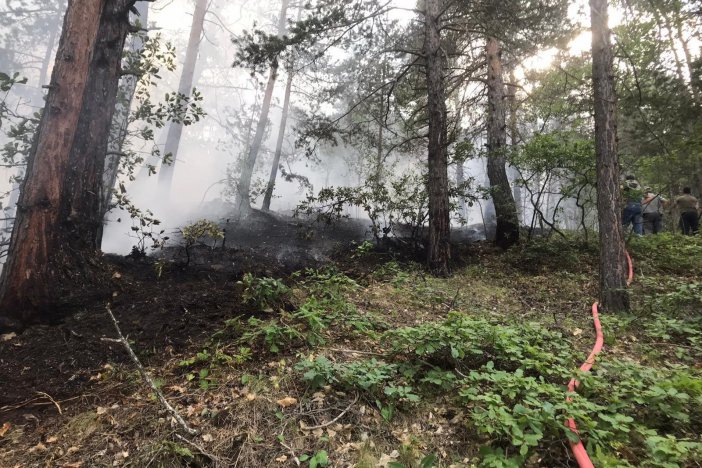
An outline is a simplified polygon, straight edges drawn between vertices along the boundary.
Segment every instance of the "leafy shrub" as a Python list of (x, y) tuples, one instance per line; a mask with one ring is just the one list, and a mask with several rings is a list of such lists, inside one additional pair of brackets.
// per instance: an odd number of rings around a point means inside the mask
[(187, 225), (180, 229), (184, 242), (184, 248), (186, 255), (186, 267), (188, 266), (191, 260), (191, 250), (194, 245), (203, 240), (209, 238), (214, 240), (213, 248), (215, 246), (217, 239), (224, 239), (224, 232), (215, 222), (203, 219), (194, 223)]
[(424, 358), (432, 358), (434, 362), (447, 364), (464, 361), (471, 366), (492, 360), (512, 369), (520, 367), (537, 371), (548, 375), (565, 376), (569, 375), (569, 366), (576, 361), (568, 345), (564, 344), (560, 333), (548, 331), (539, 324), (505, 325), (495, 323), (452, 311), (445, 321), (425, 323), (415, 327), (407, 327), (387, 332), (384, 337), (394, 353), (411, 353)]
[[(422, 230), (428, 220), (428, 194), (426, 190), (426, 176), (415, 172), (407, 172), (381, 181), (376, 177), (369, 177), (360, 187), (330, 187), (321, 189), (317, 195), (311, 194), (296, 207), (295, 214), (315, 217), (317, 221), (330, 224), (348, 216), (344, 210), (349, 207), (361, 207), (371, 222), (371, 232), (377, 243), (393, 237), (410, 239), (413, 248), (421, 248), (422, 238)], [(454, 201), (459, 197), (470, 200), (470, 204), (477, 197), (469, 192), (470, 180), (461, 187), (450, 187), (450, 195)], [(455, 211), (457, 205), (453, 202), (450, 209)]]
[(242, 298), (245, 303), (252, 305), (260, 310), (270, 312), (277, 308), (281, 308), (285, 303), (290, 292), (290, 290), (281, 280), (267, 277), (258, 278), (250, 273), (246, 273), (240, 282), (244, 287)]

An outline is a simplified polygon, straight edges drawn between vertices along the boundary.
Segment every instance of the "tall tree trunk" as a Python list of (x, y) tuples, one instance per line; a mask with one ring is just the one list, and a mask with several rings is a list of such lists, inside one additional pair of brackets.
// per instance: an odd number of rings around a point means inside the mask
[[(178, 93), (190, 98), (192, 90), (196, 63), (204, 25), (204, 20), (207, 10), (208, 0), (196, 0), (196, 3), (185, 58), (178, 89)], [(169, 197), (174, 174), (178, 151), (183, 129), (183, 124), (178, 122), (171, 122), (169, 128), (164, 149), (164, 157), (170, 156), (171, 160), (171, 164), (162, 164), (159, 174), (159, 190), (163, 196)]]
[(45, 107), (28, 160), (27, 170), (21, 193), (7, 261), (0, 280), (0, 309), (3, 319), (14, 319), (26, 324), (44, 312), (46, 318), (55, 311), (54, 304), (75, 285), (90, 281), (90, 272), (86, 269), (96, 248), (96, 238), (99, 225), (99, 193), (105, 153), (119, 80), (122, 52), (129, 27), (128, 11), (134, 2), (127, 0), (74, 0), (69, 3)]
[[(270, 206), (282, 154), (282, 150), (289, 112), (291, 91), (294, 75), (293, 66), (289, 66), (287, 71), (288, 73), (285, 90), (284, 101), (279, 129), (279, 131), (274, 158), (269, 178), (262, 205), (262, 209), (266, 211), (270, 211)], [(303, 9), (298, 7), (297, 21), (299, 21), (302, 15)], [(282, 27), (284, 32), (287, 26), (279, 20), (279, 28)]]
[[(377, 149), (374, 174), (376, 179), (375, 182), (378, 184), (382, 184), (383, 177), (384, 149), (384, 126), (386, 109), (385, 108), (385, 96), (381, 88), (379, 95), (379, 115), (378, 122), (377, 145)], [(386, 79), (386, 75), (385, 64), (381, 64), (380, 83), (384, 83)], [(385, 45), (387, 45), (387, 41), (385, 41)]]
[(496, 216), (496, 227), (495, 244), (502, 248), (507, 248), (517, 243), (519, 239), (519, 227), (516, 206), (506, 172), (506, 123), (504, 82), (502, 76), (501, 45), (495, 37), (487, 37), (486, 50), (488, 69), (487, 83), (488, 89), (487, 158), (487, 172), (490, 183)]
[(441, 49), (441, 18), (442, 0), (425, 0), (425, 29), (424, 52), (426, 63), (426, 78), (428, 97), (427, 105), (429, 121), (428, 164), (429, 235), (428, 267), (433, 274), (439, 276), (448, 276), (450, 272), (450, 224), (448, 182), (447, 131), (447, 108), (445, 100), (444, 63), (443, 53)]
[[(55, 44), (59, 31), (60, 25), (58, 21), (52, 24), (49, 39), (40, 71), (38, 87), (40, 88), (47, 84), (48, 71), (53, 62), (52, 58)], [(57, 6), (58, 10), (64, 7), (64, 2), (60, 2)]]
[[(238, 203), (240, 211), (247, 211), (251, 209), (250, 198), (251, 181), (257, 157), (260, 151), (268, 122), (268, 116), (270, 109), (273, 93), (278, 73), (278, 60), (276, 57), (271, 65), (269, 72), (269, 79), (265, 90), (264, 97), (254, 138), (247, 157), (243, 161), (240, 178), (237, 189), (238, 191)], [(285, 34), (287, 18), (286, 17), (289, 0), (282, 0), (281, 9), (278, 26), (278, 35), (281, 37)]]
[(681, 45), (684, 55), (689, 77), (689, 84), (696, 105), (700, 105), (701, 102), (699, 90), (695, 78), (694, 60), (690, 51), (689, 40), (685, 38), (683, 30), (683, 20), (681, 16), (681, 6), (679, 2), (675, 2), (676, 9), (675, 10), (675, 24), (677, 32), (677, 38)]
[(624, 237), (620, 211), (619, 166), (617, 148), (616, 95), (614, 86), (613, 59), (608, 22), (608, 0), (590, 0), (592, 36), (593, 76), (595, 139), (597, 162), (597, 197), (600, 249), (600, 303), (602, 307), (613, 311), (629, 309), (629, 297), (626, 287), (626, 262)]
[[(122, 76), (118, 93), (116, 106), (112, 119), (109, 138), (102, 179), (101, 194), (100, 218), (104, 221), (104, 217), (109, 209), (115, 185), (119, 174), (119, 167), (122, 157), (123, 146), (126, 138), (132, 101), (136, 90), (139, 78), (133, 75)], [(145, 29), (148, 25), (149, 2), (139, 2), (136, 7), (138, 13), (135, 18)], [(144, 44), (141, 36), (135, 33), (128, 42), (127, 48), (134, 54), (138, 54), (142, 51)], [(98, 247), (102, 241), (102, 224), (98, 236)]]
[[(465, 182), (465, 178), (464, 161), (456, 161), (456, 181), (457, 187), (462, 188)], [(466, 199), (463, 195), (463, 190), (460, 191), (459, 198), (459, 205), (460, 213), (461, 217), (466, 217), (467, 207)]]
[[(519, 143), (519, 139), (517, 121), (517, 117), (518, 105), (516, 97), (517, 88), (515, 85), (516, 79), (513, 68), (510, 72), (510, 78), (511, 84), (507, 87), (508, 91), (509, 112), (509, 123), (510, 145), (512, 151), (516, 151)], [(520, 185), (516, 181), (519, 177), (519, 173), (516, 167), (510, 166), (512, 174), (511, 178), (513, 182), (512, 189), (518, 221), (522, 220), (523, 216), (521, 208), (522, 206), (522, 194)]]
[(269, 210), (277, 176), (278, 168), (281, 158), (288, 117), (289, 113), (291, 90), (294, 73), (292, 68), (289, 68), (285, 91), (284, 101), (275, 152), (270, 174), (262, 205), (262, 209), (267, 211)]

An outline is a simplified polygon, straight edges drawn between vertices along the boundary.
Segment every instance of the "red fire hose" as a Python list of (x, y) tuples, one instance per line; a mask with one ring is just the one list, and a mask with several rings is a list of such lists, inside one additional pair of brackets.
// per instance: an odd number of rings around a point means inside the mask
[[(595, 345), (587, 359), (579, 369), (584, 372), (589, 372), (593, 365), (597, 354), (601, 351), (604, 339), (601, 325), (598, 313), (598, 302), (592, 304), (592, 313), (596, 335)], [(595, 468), (582, 442), (570, 442), (572, 452), (580, 468)], [(630, 285), (633, 279), (633, 264), (629, 253), (625, 251), (628, 267), (627, 287)], [(568, 391), (572, 393), (580, 383), (575, 377), (569, 382)], [(577, 434), (577, 426), (573, 418), (567, 420), (567, 427)], [(566, 401), (570, 402), (572, 399), (567, 396)]]

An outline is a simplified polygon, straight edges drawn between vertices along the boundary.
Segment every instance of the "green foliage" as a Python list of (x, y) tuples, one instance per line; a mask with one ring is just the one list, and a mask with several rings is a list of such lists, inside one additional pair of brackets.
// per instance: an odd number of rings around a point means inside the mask
[(186, 255), (186, 267), (188, 266), (191, 260), (191, 249), (199, 242), (206, 239), (211, 239), (213, 243), (212, 247), (214, 248), (218, 239), (224, 239), (224, 232), (217, 223), (204, 219), (203, 219), (185, 226), (180, 229), (182, 237), (184, 241), (184, 248)]
[(302, 454), (299, 458), (299, 462), (308, 462), (309, 468), (325, 467), (329, 465), (329, 461), (328, 454), (325, 450), (321, 450), (316, 452), (312, 455), (306, 454)]
[(345, 4), (329, 3), (315, 13), (288, 25), (288, 34), (280, 38), (277, 33), (270, 33), (256, 27), (253, 31), (244, 31), (241, 35), (231, 39), (237, 48), (237, 52), (234, 65), (251, 69), (252, 73), (261, 72), (267, 69), (270, 65), (275, 64), (291, 49), (299, 51), (312, 48), (328, 32), (340, 28), (348, 27), (353, 20), (347, 16), (349, 10)]
[(188, 359), (181, 360), (178, 365), (188, 371), (185, 377), (188, 382), (194, 381), (198, 382), (200, 388), (206, 391), (210, 389), (216, 382), (212, 375), (213, 371), (222, 366), (240, 365), (252, 359), (252, 353), (250, 348), (241, 346), (238, 350), (238, 353), (233, 356), (227, 354), (217, 347), (212, 353), (209, 349), (204, 349)]
[(296, 364), (295, 369), (302, 374), (302, 378), (312, 388), (320, 388), (326, 385), (334, 385), (348, 391), (354, 391), (365, 394), (369, 399), (374, 400), (381, 415), (385, 420), (390, 421), (394, 415), (398, 406), (407, 406), (420, 401), (420, 397), (417, 393), (416, 388), (407, 383), (407, 366), (388, 363), (375, 358), (364, 360), (340, 363), (334, 363), (323, 356), (319, 356), (312, 360), (306, 358)]
[(270, 312), (276, 309), (283, 307), (287, 300), (291, 290), (279, 279), (264, 277), (260, 278), (256, 277), (250, 273), (245, 273), (240, 283), (244, 288), (242, 298), (245, 303), (252, 305), (260, 310)]
[[(426, 190), (426, 176), (415, 172), (407, 172), (396, 176), (390, 176), (380, 182), (376, 176), (370, 177), (360, 187), (327, 187), (320, 190), (317, 195), (309, 194), (306, 199), (299, 203), (295, 210), (296, 215), (313, 216), (319, 222), (331, 224), (349, 216), (343, 212), (349, 207), (360, 207), (371, 221), (371, 232), (376, 242), (387, 241), (390, 237), (409, 238), (415, 248), (420, 247), (422, 230), (428, 219), (428, 194)], [(466, 186), (459, 189), (453, 186), (450, 194), (454, 199), (460, 196), (471, 201), (475, 198)], [(456, 210), (456, 205), (452, 204), (451, 210)]]
[(19, 84), (23, 84), (27, 83), (27, 78), (19, 76), (21, 74), (16, 72), (11, 76), (0, 71), (0, 92), (6, 93), (10, 91), (14, 85)]
[(254, 317), (250, 317), (247, 322), (250, 329), (241, 336), (240, 343), (253, 342), (261, 338), (267, 349), (273, 353), (278, 353), (282, 349), (299, 341), (303, 335), (296, 327), (281, 323), (275, 320), (264, 321)]
[(511, 255), (506, 259), (509, 263), (517, 268), (533, 273), (548, 272), (563, 270), (572, 271), (576, 269), (588, 270), (589, 265), (596, 264), (599, 248), (596, 243), (568, 235), (567, 236), (552, 238), (536, 237), (516, 249), (511, 249)]
[(642, 269), (653, 270), (682, 276), (701, 275), (702, 271), (702, 236), (686, 236), (669, 233), (663, 233), (657, 235), (632, 238), (629, 243), (629, 250), (638, 267)]
[[(132, 223), (130, 236), (136, 239), (136, 243), (132, 248), (131, 256), (136, 259), (145, 257), (147, 245), (153, 250), (162, 248), (169, 239), (169, 236), (164, 236), (165, 230), (159, 228), (161, 221), (155, 217), (153, 213), (149, 210), (143, 210), (139, 208), (128, 198), (123, 184), (120, 184), (120, 191), (115, 194), (115, 199), (120, 210), (125, 211), (129, 214)], [(121, 222), (121, 218), (118, 218), (117, 222)]]
[(568, 367), (573, 358), (572, 352), (564, 343), (561, 333), (548, 331), (539, 324), (505, 325), (454, 312), (443, 322), (428, 322), (415, 327), (408, 327), (390, 331), (383, 336), (393, 353), (410, 353), (424, 359), (429, 358), (439, 362), (454, 363), (464, 361), (473, 365), (486, 362), (492, 359), (512, 369), (522, 367), (551, 375), (565, 378), (569, 373)]
[(374, 246), (370, 241), (364, 241), (355, 248), (355, 252), (352, 254), (352, 258), (359, 258), (364, 257), (370, 254), (374, 250)]
[[(247, 322), (248, 328), (241, 333), (238, 343), (248, 343), (262, 340), (269, 352), (278, 353), (284, 348), (299, 346), (304, 343), (312, 347), (323, 345), (332, 325), (338, 325), (340, 329), (359, 334), (373, 334), (375, 329), (383, 325), (370, 315), (360, 313), (357, 308), (346, 300), (344, 293), (359, 287), (353, 280), (333, 269), (317, 270), (308, 269), (302, 279), (302, 273), (292, 275), (307, 290), (308, 298), (292, 312), (281, 309), (277, 317), (266, 321), (252, 316)], [(242, 282), (245, 287), (244, 300), (266, 310), (270, 310), (277, 305), (280, 310), (291, 292), (281, 281), (268, 278), (256, 278), (251, 275), (245, 275)], [(234, 319), (227, 322), (227, 328), (243, 329), (240, 320)]]
[[(545, 225), (552, 231), (560, 233), (558, 227), (566, 221), (565, 216), (570, 216), (571, 223), (587, 234), (588, 226), (593, 224), (593, 213), (596, 206), (596, 196), (594, 188), (596, 178), (595, 169), (594, 144), (592, 140), (582, 138), (579, 134), (564, 132), (555, 132), (547, 134), (537, 134), (510, 157), (510, 161), (520, 174), (517, 183), (525, 189), (534, 212), (529, 223), (529, 238), (538, 223), (542, 229)], [(557, 183), (558, 191), (554, 209), (550, 212), (545, 212), (542, 207), (546, 192), (552, 191), (548, 182)], [(574, 199), (579, 212), (574, 214), (566, 213), (560, 206), (568, 199)]]

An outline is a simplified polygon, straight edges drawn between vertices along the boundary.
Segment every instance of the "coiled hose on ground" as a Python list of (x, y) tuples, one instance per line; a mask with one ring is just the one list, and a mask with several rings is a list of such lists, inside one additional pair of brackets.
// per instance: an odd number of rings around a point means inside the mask
[[(593, 365), (597, 354), (601, 351), (604, 342), (604, 338), (598, 312), (598, 302), (592, 304), (592, 313), (596, 335), (596, 339), (595, 344), (589, 356), (579, 369), (583, 372), (589, 372)], [(580, 468), (595, 468), (581, 440), (578, 441), (570, 443), (571, 450)], [(628, 271), (627, 286), (629, 286), (633, 280), (633, 264), (629, 253), (625, 251), (628, 267)], [(569, 381), (568, 390), (571, 394), (580, 383), (575, 377)], [(567, 427), (577, 434), (577, 426), (573, 418), (567, 420)], [(571, 398), (567, 397), (566, 401), (570, 402)]]

